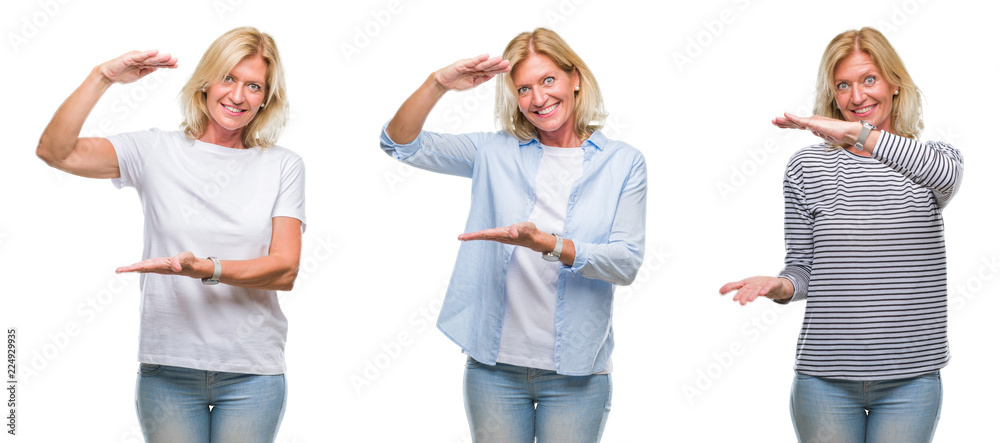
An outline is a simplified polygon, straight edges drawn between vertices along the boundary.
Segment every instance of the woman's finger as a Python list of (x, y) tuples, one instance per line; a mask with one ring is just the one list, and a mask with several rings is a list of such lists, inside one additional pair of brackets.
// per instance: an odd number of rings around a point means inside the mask
[(181, 261), (178, 257), (173, 257), (173, 258), (169, 260), (169, 268), (174, 272), (180, 272), (184, 269), (183, 268)]
[(744, 286), (745, 282), (742, 280), (739, 281), (726, 283), (719, 289), (720, 295), (724, 295), (732, 291), (740, 288)]

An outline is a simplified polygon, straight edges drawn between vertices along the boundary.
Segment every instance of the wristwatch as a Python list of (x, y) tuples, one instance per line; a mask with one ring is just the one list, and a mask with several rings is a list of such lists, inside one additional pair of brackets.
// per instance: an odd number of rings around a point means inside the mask
[(208, 259), (213, 261), (214, 265), (214, 271), (212, 277), (208, 278), (203, 278), (202, 283), (206, 285), (214, 285), (220, 283), (221, 271), (221, 263), (218, 258), (210, 256), (209, 255)]
[(556, 238), (556, 242), (554, 250), (546, 253), (542, 253), (542, 258), (547, 261), (554, 262), (559, 261), (562, 252), (563, 246), (563, 239), (560, 235), (553, 233)]
[(876, 129), (876, 127), (869, 123), (865, 121), (861, 120), (860, 122), (863, 126), (860, 132), (857, 140), (854, 146), (856, 149), (863, 152), (864, 150), (864, 144), (869, 135), (870, 131)]

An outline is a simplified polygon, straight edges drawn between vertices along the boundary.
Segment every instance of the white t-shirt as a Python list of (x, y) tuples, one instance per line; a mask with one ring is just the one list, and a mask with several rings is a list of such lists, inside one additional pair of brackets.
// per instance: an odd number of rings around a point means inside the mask
[[(516, 247), (512, 255), (506, 275), (505, 292), (505, 310), (497, 362), (520, 366), (555, 371), (555, 318), (558, 276), (562, 263), (545, 261), (539, 253), (528, 248)], [(584, 153), (584, 149), (551, 147), (542, 145), (543, 153), (536, 176), (535, 202), (528, 220), (534, 223), (539, 230), (550, 233), (563, 233), (570, 191), (574, 182), (581, 177)]]
[[(304, 231), (304, 166), (300, 156), (282, 147), (236, 149), (190, 140), (180, 131), (170, 132), (151, 130), (109, 136), (117, 155), (122, 178), (112, 180), (116, 187), (134, 187), (138, 193), (145, 218), (143, 259), (172, 256), (189, 250), (197, 257), (215, 256), (223, 260), (246, 260), (268, 255), (273, 217), (282, 216), (300, 219)], [(288, 323), (281, 310), (274, 290), (251, 289), (221, 284), (209, 286), (194, 278), (143, 273), (139, 279), (142, 294), (140, 334), (138, 358), (140, 362), (184, 367), (202, 370), (270, 375), (285, 373), (284, 348)]]

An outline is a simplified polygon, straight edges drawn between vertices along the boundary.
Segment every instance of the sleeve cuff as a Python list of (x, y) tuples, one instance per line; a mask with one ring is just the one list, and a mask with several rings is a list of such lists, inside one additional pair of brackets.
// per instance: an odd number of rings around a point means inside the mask
[(405, 159), (418, 151), (420, 144), (420, 136), (419, 136), (411, 142), (406, 144), (399, 144), (395, 142), (388, 136), (387, 131), (388, 121), (382, 127), (380, 138), (380, 144), (383, 150), (389, 155), (399, 160)]
[(807, 299), (809, 277), (808, 273), (803, 269), (796, 267), (787, 267), (778, 274), (778, 278), (786, 278), (793, 284), (794, 292), (791, 299), (784, 301), (775, 301), (782, 304), (783, 304)]
[(590, 245), (582, 242), (578, 242), (574, 241), (575, 255), (573, 264), (570, 268), (570, 271), (577, 275), (581, 271), (588, 261), (590, 253)]

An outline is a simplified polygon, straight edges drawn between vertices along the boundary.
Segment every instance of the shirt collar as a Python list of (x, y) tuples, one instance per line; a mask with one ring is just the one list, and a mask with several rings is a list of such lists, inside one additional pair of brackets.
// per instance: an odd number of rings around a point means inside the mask
[[(588, 144), (601, 151), (603, 151), (609, 139), (599, 130), (591, 134), (589, 138), (583, 142), (582, 147), (586, 148)], [(536, 136), (527, 140), (519, 141), (519, 146), (526, 146), (532, 144), (540, 146), (540, 142)]]

